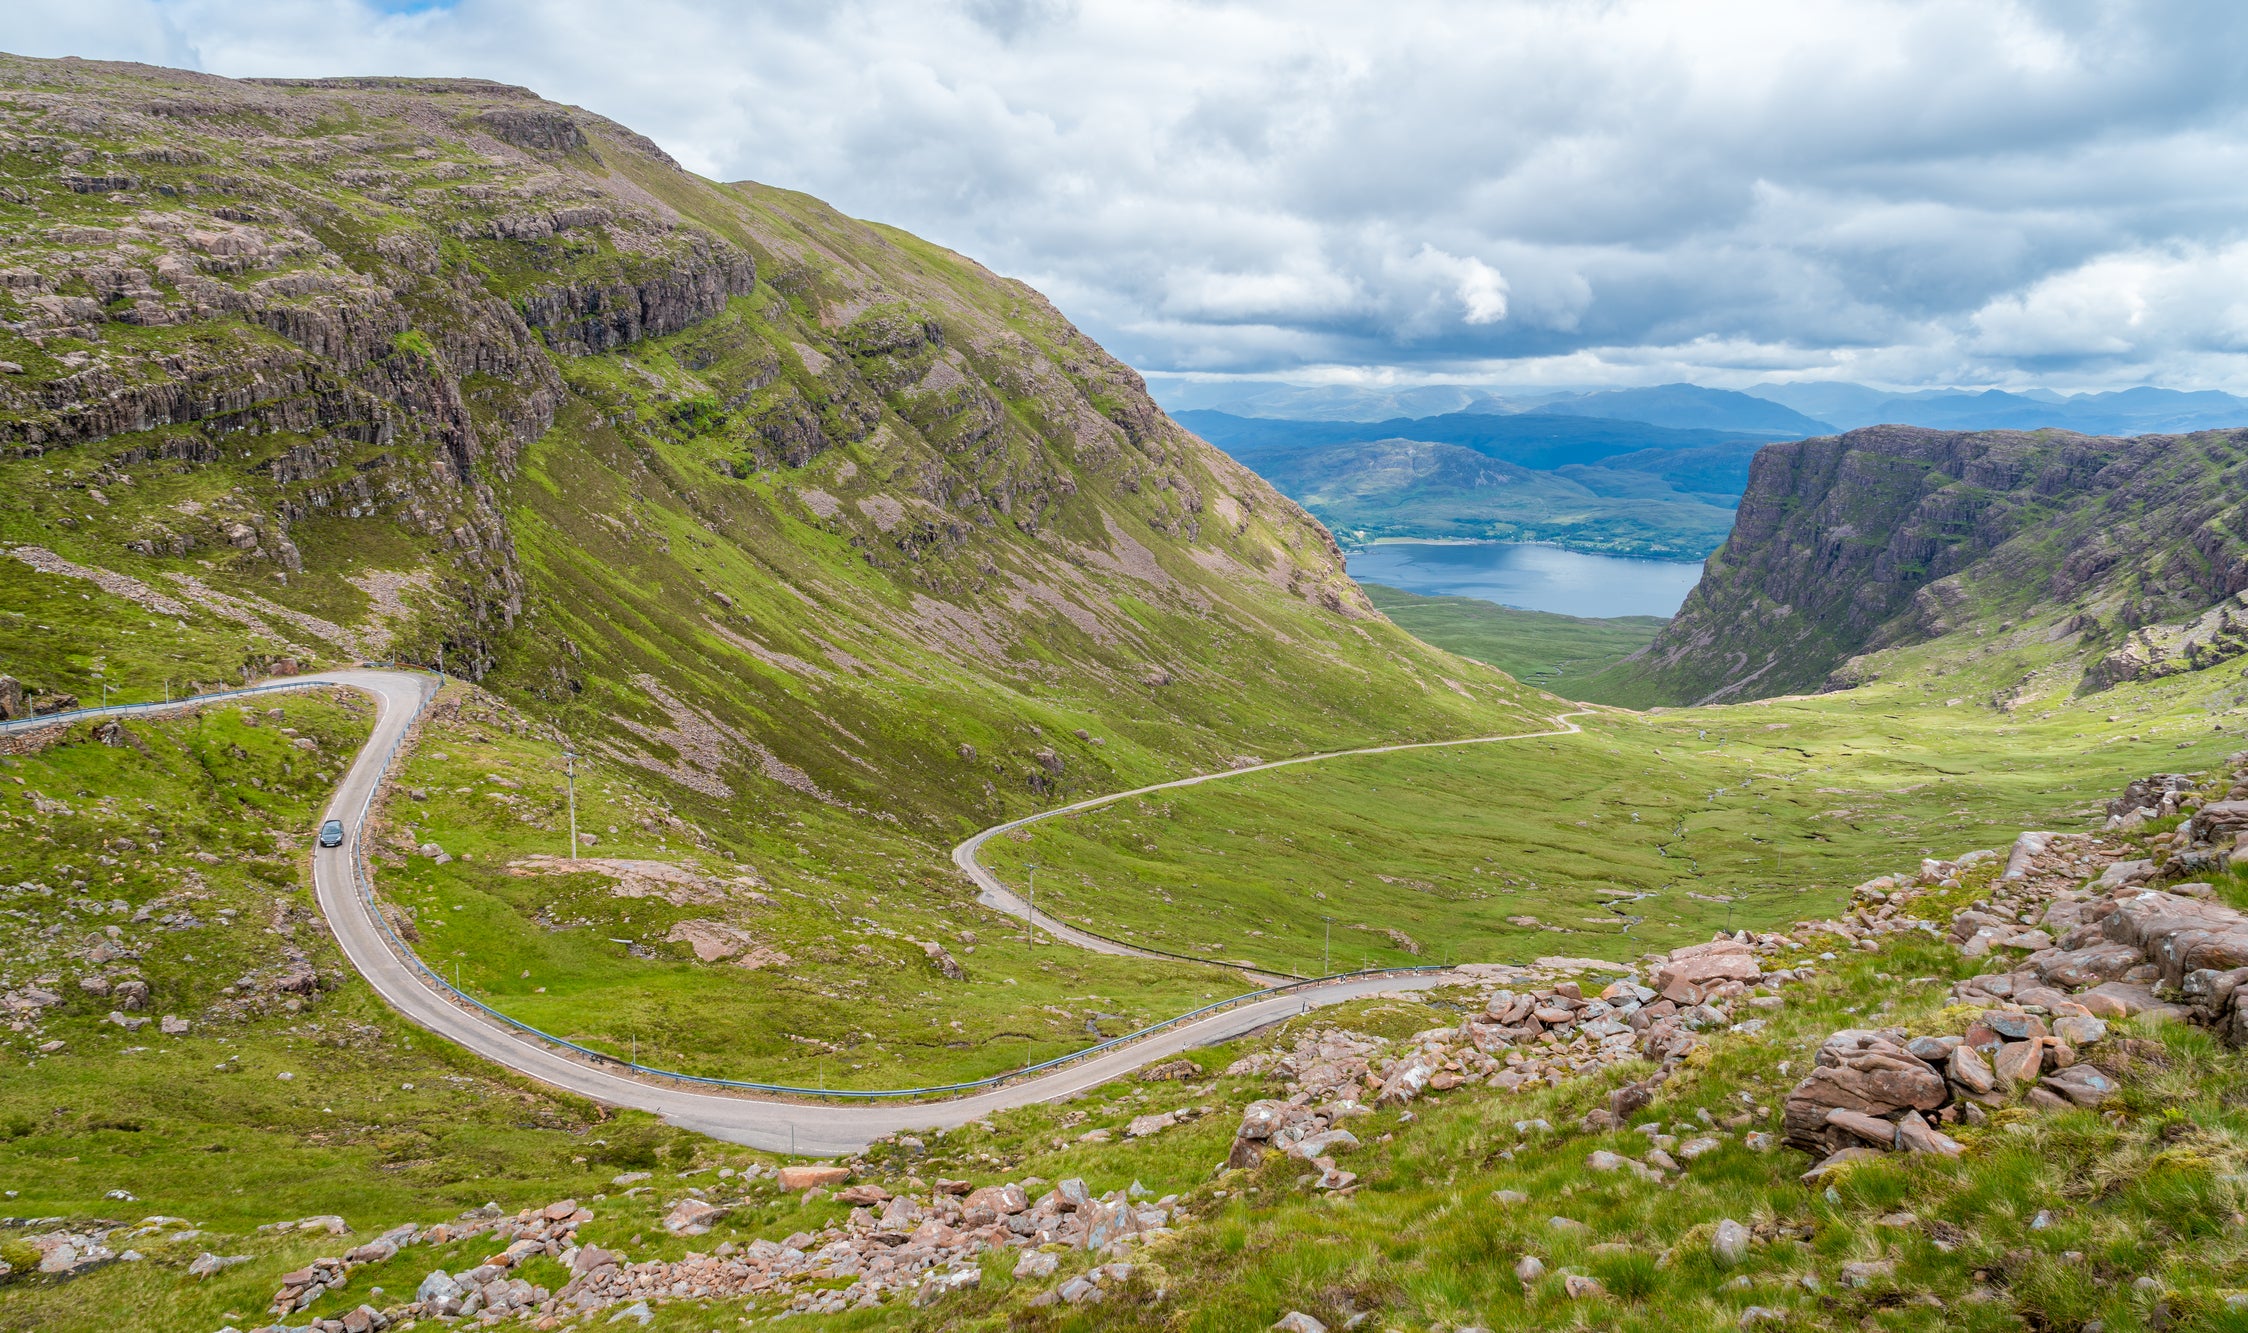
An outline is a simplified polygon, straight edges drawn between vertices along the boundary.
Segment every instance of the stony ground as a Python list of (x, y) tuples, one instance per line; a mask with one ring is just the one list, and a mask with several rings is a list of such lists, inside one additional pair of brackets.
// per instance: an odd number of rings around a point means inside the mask
[(223, 1239), (176, 1217), (97, 1227), (23, 1223), (0, 1253), (69, 1286), (129, 1268), (176, 1268), (172, 1283), (207, 1284), (263, 1272), (264, 1329), (367, 1330), (457, 1319), (705, 1328), (715, 1318), (831, 1317), (844, 1324), (1243, 1327), (1242, 1314), (1292, 1330), (1577, 1324), (1718, 1326), (2217, 1327), (2248, 1299), (2248, 1225), (2226, 1180), (2236, 1158), (2228, 1090), (2248, 1087), (2232, 1041), (2248, 959), (2248, 883), (2228, 868), (2248, 787), (2247, 756), (2211, 777), (2153, 774), (2124, 790), (2104, 834), (2044, 834), (1867, 880), (1841, 917), (1715, 939), (1622, 965), (1555, 957), (1525, 967), (1483, 967), (1440, 996), (1386, 997), (1146, 1072), (1070, 1108), (1029, 1108), (946, 1135), (898, 1138), (831, 1167), (781, 1167), (754, 1154), (698, 1151), (694, 1166), (619, 1173), (596, 1193), (377, 1229), (337, 1215), (300, 1219)]

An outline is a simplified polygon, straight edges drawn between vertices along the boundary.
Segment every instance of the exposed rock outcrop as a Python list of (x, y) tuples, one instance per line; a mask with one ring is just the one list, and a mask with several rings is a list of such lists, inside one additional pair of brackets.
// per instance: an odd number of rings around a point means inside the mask
[[(2232, 476), (2248, 457), (2248, 431), (2213, 431), (2190, 436), (2088, 437), (2061, 431), (1958, 433), (1894, 425), (1764, 447), (1755, 457), (1734, 529), (1677, 615), (1647, 648), (1604, 678), (1634, 701), (1685, 703), (1749, 699), (1854, 684), (1850, 658), (1879, 648), (1925, 640), (1988, 617), (1996, 607), (2031, 607), (2040, 636), (2082, 636), (2090, 647), (2154, 623), (2191, 616), (2248, 588), (2248, 527)], [(2185, 627), (2137, 636), (2094, 670), (2094, 683), (2189, 669), (2231, 656), (2241, 644), (2241, 612), (2222, 608)]]

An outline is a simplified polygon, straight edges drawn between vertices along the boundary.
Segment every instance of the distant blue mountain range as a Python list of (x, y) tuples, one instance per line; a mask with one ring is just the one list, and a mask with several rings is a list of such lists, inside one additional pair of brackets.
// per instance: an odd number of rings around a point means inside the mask
[[(1461, 386), (1379, 391), (1277, 384), (1164, 386), (1156, 391), (1180, 422), (1257, 472), (1329, 525), (1346, 544), (1383, 538), (1470, 538), (1547, 541), (1584, 550), (1683, 558), (1704, 557), (1724, 539), (1755, 453), (1767, 443), (1885, 423), (1962, 430), (2059, 428), (2101, 435), (2169, 433), (2248, 425), (2248, 399), (2214, 391), (2188, 392), (2151, 388), (2086, 394), (1945, 390), (1893, 393), (1854, 384), (1764, 384), (1743, 392), (1680, 384), (1631, 389), (1508, 395)], [(1228, 399), (1236, 411), (1186, 406), (1196, 400)], [(1427, 415), (1426, 408), (1466, 407)]]
[(1998, 391), (1937, 390), (1891, 393), (1854, 384), (1755, 385), (1746, 394), (1780, 404), (1845, 429), (1874, 424), (1902, 424), (1961, 430), (2062, 428), (2092, 435), (2134, 435), (2248, 426), (2248, 399), (2217, 391), (2183, 391), (2144, 387), (2119, 391), (2068, 395)]
[(1781, 400), (1687, 384), (1674, 384), (1654, 387), (1596, 392), (1542, 401), (1529, 409), (1534, 412), (1641, 422), (1665, 427), (1714, 430), (1733, 433), (1750, 432), (1791, 439), (1834, 432), (1827, 419), (1806, 414)]
[(1211, 409), (1242, 417), (1392, 426), (1399, 420), (1424, 420), (1441, 415), (1566, 415), (1780, 438), (1797, 438), (1875, 424), (1901, 424), (1960, 430), (2065, 428), (2087, 434), (2175, 433), (2248, 425), (2248, 398), (2216, 391), (2184, 391), (2149, 387), (2068, 395), (2045, 390), (2022, 391), (1943, 389), (1897, 392), (1844, 382), (1764, 383), (1739, 392), (1687, 384), (1580, 392), (1444, 386), (1381, 390), (1335, 386), (1303, 387), (1274, 382), (1172, 383), (1153, 375), (1150, 387), (1172, 412)]

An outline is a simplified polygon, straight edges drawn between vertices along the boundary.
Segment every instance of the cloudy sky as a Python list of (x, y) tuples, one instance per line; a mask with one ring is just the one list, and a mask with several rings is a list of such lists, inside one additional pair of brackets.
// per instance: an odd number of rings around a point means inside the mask
[(1146, 370), (1279, 375), (1307, 382), (1573, 384), (1839, 378), (1881, 383), (2248, 388), (2248, 88), (2238, 76), (2248, 5), (2186, 1), (1649, 0), (1425, 0), (764, 0), (15, 0), (0, 10), (0, 47), (22, 53), (135, 59), (234, 75), (397, 73), (478, 75), (517, 82), (632, 124), (704, 174), (790, 186), (935, 239), (1036, 284), (1118, 354)]

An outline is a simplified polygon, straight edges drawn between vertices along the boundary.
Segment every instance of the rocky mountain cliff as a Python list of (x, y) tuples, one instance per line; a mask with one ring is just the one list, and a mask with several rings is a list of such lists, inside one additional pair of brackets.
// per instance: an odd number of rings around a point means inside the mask
[(0, 673), (26, 682), (30, 706), (99, 691), (139, 698), (303, 661), (394, 655), (474, 675), (601, 750), (664, 775), (687, 798), (784, 819), (812, 811), (973, 819), (1072, 791), (1340, 740), (1511, 729), (1531, 696), (1500, 674), (1428, 648), (1391, 627), (1356, 591), (1327, 532), (1267, 485), (1171, 423), (1139, 381), (1030, 290), (949, 252), (780, 190), (699, 180), (630, 129), (517, 88), (467, 79), (231, 80), (137, 66), (0, 58), (0, 537), (13, 558), (0, 585)]
[(2238, 632), (2228, 617), (2203, 614), (2248, 584), (2248, 431), (2109, 439), (2057, 431), (1957, 433), (1906, 427), (1877, 427), (1766, 447), (1755, 458), (1735, 528), (1672, 623), (1646, 650), (1604, 675), (1593, 697), (1643, 703), (1722, 702), (1845, 686), (1875, 670), (1854, 657), (1955, 632), (2029, 634), (2074, 648), (2086, 672), (2077, 688), (2211, 664), (2237, 651)]

